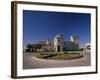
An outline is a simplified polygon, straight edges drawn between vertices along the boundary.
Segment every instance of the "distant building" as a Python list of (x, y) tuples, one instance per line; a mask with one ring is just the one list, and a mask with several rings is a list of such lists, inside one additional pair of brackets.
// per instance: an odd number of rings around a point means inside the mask
[(87, 43), (86, 46), (86, 50), (87, 52), (91, 50), (91, 46), (90, 43)]
[(71, 41), (64, 41), (64, 47), (63, 48), (65, 51), (70, 50), (79, 50), (79, 43), (75, 43)]
[[(57, 34), (54, 38), (54, 40), (49, 40), (49, 39), (45, 41), (40, 41), (37, 43), (42, 45), (40, 51), (52, 51), (59, 52), (71, 50), (79, 50), (79, 36), (76, 35), (72, 36), (71, 35), (70, 41), (65, 41), (63, 36), (61, 34)], [(34, 43), (33, 45), (35, 46)]]
[(79, 43), (79, 36), (78, 35), (74, 35), (70, 37), (70, 41), (74, 43)]
[(83, 48), (83, 52), (90, 52), (91, 51), (91, 47), (90, 43), (86, 43), (85, 47)]

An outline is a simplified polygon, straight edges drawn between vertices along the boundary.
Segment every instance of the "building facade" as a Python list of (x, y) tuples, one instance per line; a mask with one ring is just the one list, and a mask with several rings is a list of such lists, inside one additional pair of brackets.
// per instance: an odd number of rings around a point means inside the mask
[[(44, 51), (49, 51), (60, 52), (72, 50), (79, 50), (79, 36), (75, 35), (70, 37), (70, 40), (68, 41), (64, 40), (64, 38), (61, 34), (57, 34), (54, 38), (54, 40), (49, 40), (49, 39), (45, 41), (39, 41), (38, 44), (41, 45), (41, 46), (42, 47), (37, 50)], [(35, 44), (32, 45), (35, 46)]]
[(56, 35), (56, 37), (54, 39), (54, 51), (58, 52), (62, 52), (63, 50), (63, 36), (60, 34)]
[(70, 41), (65, 41), (62, 35), (60, 34), (58, 34), (54, 39), (54, 51), (59, 52), (71, 50), (79, 50), (79, 36), (75, 35), (71, 36)]
[(91, 50), (91, 44), (90, 43), (86, 43), (85, 47), (83, 51), (84, 52), (90, 52)]

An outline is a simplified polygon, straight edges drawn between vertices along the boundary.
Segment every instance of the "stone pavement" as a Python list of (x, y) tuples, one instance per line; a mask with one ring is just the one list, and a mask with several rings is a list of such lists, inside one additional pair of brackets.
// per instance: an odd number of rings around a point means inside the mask
[(73, 67), (86, 66), (90, 66), (91, 64), (91, 60), (90, 62), (91, 57), (90, 59), (90, 53), (80, 53), (85, 57), (79, 58), (81, 59), (67, 60), (53, 60), (39, 59), (34, 57), (34, 54), (28, 53), (24, 53), (23, 60), (23, 68), (26, 69), (32, 69), (36, 68), (34, 69), (39, 68), (51, 68), (64, 67)]

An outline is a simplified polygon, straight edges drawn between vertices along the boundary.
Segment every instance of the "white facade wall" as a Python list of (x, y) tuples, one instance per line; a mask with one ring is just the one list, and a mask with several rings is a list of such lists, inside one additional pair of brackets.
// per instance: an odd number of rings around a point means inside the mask
[(63, 38), (59, 33), (54, 39), (54, 51), (58, 52), (62, 52), (63, 50)]

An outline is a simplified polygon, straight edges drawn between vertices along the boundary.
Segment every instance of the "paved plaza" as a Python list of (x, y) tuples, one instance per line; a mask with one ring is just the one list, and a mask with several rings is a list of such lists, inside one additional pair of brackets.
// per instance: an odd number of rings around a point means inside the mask
[(23, 58), (23, 69), (32, 69), (36, 68), (34, 69), (39, 68), (50, 68), (63, 67), (73, 67), (86, 66), (90, 66), (91, 64), (91, 60), (90, 62), (91, 58), (90, 60), (91, 56), (90, 58), (90, 53), (80, 53), (85, 57), (79, 58), (81, 59), (67, 60), (51, 60), (43, 59), (39, 59), (34, 56), (34, 52), (33, 54), (31, 53), (24, 53)]

